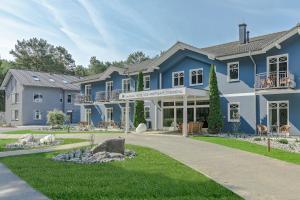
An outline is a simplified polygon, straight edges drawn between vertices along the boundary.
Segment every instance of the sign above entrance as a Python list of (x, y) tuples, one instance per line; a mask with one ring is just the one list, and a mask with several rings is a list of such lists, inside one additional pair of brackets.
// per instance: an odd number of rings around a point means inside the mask
[(119, 98), (125, 100), (131, 100), (148, 99), (159, 98), (163, 97), (188, 96), (207, 96), (207, 91), (203, 90), (194, 89), (183, 87), (181, 87), (179, 88), (162, 89), (158, 90), (142, 91), (138, 92), (122, 93), (120, 94)]

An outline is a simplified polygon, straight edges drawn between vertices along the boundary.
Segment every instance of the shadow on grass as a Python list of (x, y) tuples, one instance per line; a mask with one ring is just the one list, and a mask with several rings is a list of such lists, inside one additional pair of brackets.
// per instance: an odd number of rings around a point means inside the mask
[(57, 162), (50, 160), (54, 153), (46, 153), (33, 155), (3, 158), (0, 161), (6, 165), (15, 173), (26, 181), (31, 185), (52, 199), (151, 199), (233, 199), (240, 199), (238, 196), (199, 173), (180, 163), (156, 151), (146, 148), (134, 146), (129, 147), (139, 153), (138, 156), (131, 160), (103, 164), (81, 165), (83, 164), (63, 163)]

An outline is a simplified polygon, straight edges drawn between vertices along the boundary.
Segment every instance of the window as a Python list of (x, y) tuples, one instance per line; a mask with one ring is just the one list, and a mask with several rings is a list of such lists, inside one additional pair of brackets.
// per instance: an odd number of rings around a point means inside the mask
[(201, 68), (197, 69), (194, 69), (190, 70), (190, 85), (202, 85), (203, 83), (203, 69)]
[(106, 84), (106, 99), (111, 99), (112, 95), (113, 87), (113, 81), (107, 81)]
[(63, 80), (63, 83), (67, 84), (68, 82), (69, 81)]
[(19, 111), (17, 110), (12, 110), (12, 112), (11, 119), (15, 121), (18, 121), (19, 119)]
[(230, 82), (233, 81), (239, 81), (239, 62), (231, 62), (233, 63), (228, 63), (227, 66), (228, 81)]
[(60, 103), (63, 103), (63, 96), (64, 95), (60, 94), (60, 100), (59, 98)]
[(67, 103), (71, 104), (72, 102), (72, 96), (73, 95), (69, 94), (67, 96)]
[(86, 108), (85, 111), (85, 120), (88, 124), (89, 126), (91, 123), (91, 108)]
[[(121, 117), (121, 121), (122, 125), (125, 125), (125, 120), (126, 112), (126, 108), (125, 107), (121, 107), (121, 113), (122, 111)], [(128, 111), (129, 113), (128, 113), (130, 117), (130, 110), (129, 108)]]
[(15, 104), (19, 102), (19, 93), (13, 93), (12, 92), (11, 97), (12, 104)]
[(33, 101), (37, 103), (39, 103), (43, 101), (43, 95), (40, 93), (34, 93), (33, 97)]
[(240, 103), (229, 103), (228, 106), (228, 121), (231, 122), (239, 122), (240, 120)]
[(55, 80), (51, 78), (48, 80), (51, 82), (55, 82)]
[(125, 93), (130, 92), (130, 79), (123, 79), (122, 82), (122, 92)]
[(34, 75), (32, 76), (33, 80), (38, 81), (40, 81), (39, 77), (38, 77)]
[(144, 90), (149, 90), (150, 88), (150, 75), (147, 75), (143, 77)]
[(106, 122), (109, 122), (113, 121), (113, 108), (106, 108)]
[(184, 72), (182, 71), (180, 72), (173, 72), (172, 77), (172, 86), (175, 87), (183, 86), (184, 84)]
[(41, 120), (42, 119), (41, 112), (40, 110), (35, 110), (34, 113), (34, 120)]
[(146, 106), (145, 105), (144, 110), (145, 119), (150, 119), (150, 106)]

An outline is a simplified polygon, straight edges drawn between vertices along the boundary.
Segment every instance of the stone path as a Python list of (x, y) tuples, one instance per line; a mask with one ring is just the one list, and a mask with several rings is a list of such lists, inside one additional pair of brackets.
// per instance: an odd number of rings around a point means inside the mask
[[(127, 143), (150, 147), (158, 150), (166, 154), (200, 172), (204, 174), (238, 194), (246, 199), (254, 200), (279, 200), (283, 199), (292, 200), (296, 200), (300, 199), (300, 166), (258, 155), (206, 142), (198, 141), (180, 136), (152, 135), (144, 135), (130, 134), (126, 136), (123, 133)], [(121, 134), (112, 134), (110, 135), (96, 135), (96, 141), (101, 142), (109, 138), (115, 138)], [(72, 137), (72, 135), (67, 136), (64, 137)]]
[(0, 163), (0, 199), (5, 200), (47, 200), (48, 198), (44, 195), (37, 191), (31, 188), (26, 182), (22, 180), (11, 172), (7, 167)]

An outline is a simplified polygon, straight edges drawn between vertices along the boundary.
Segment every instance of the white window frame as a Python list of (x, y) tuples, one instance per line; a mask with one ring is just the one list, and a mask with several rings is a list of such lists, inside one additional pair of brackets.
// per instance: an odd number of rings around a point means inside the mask
[[(229, 62), (231, 63), (227, 63), (227, 81), (230, 82), (236, 82), (241, 80), (239, 79), (240, 77), (240, 68), (239, 70), (240, 66), (239, 68), (239, 62)], [(236, 79), (231, 79), (230, 76), (230, 66), (232, 65), (236, 65), (237, 63), (238, 74), (238, 78)]]
[[(179, 87), (183, 87), (184, 85), (184, 80), (185, 74), (184, 76), (184, 71), (175, 71), (177, 72), (172, 72), (172, 87), (174, 88)], [(178, 84), (176, 87), (174, 84), (175, 75), (174, 77), (175, 74), (181, 74), (179, 73), (183, 73), (183, 85), (179, 85), (179, 84), (180, 81), (178, 76)]]
[[(269, 65), (270, 65), (269, 60), (273, 58), (275, 58), (279, 59), (279, 57), (281, 57), (286, 56), (287, 58), (287, 72), (289, 72), (289, 57), (288, 53), (284, 54), (277, 55), (271, 56), (269, 56), (265, 59), (267, 59), (266, 64), (267, 62), (267, 67), (266, 65), (267, 71), (266, 69), (268, 76), (269, 74), (270, 69), (269, 71), (270, 68)], [(277, 72), (279, 67), (279, 62), (277, 62)]]
[[(88, 124), (89, 126), (91, 121), (92, 123), (92, 118), (91, 120), (92, 116), (92, 112), (91, 108), (85, 108), (84, 111), (84, 120), (89, 123)], [(90, 116), (90, 122), (87, 118), (87, 115), (89, 112)]]
[[(18, 109), (14, 109), (12, 110), (11, 111), (11, 120), (14, 121), (19, 121), (19, 110)], [(17, 110), (18, 116), (16, 119), (16, 113), (15, 115), (16, 112)]]
[[(198, 68), (194, 69), (190, 69), (189, 72), (189, 82), (190, 86), (192, 86), (203, 85), (203, 68)], [(202, 72), (202, 82), (200, 83), (198, 83), (198, 75), (197, 73), (196, 76), (196, 83), (194, 84), (192, 84), (192, 72), (195, 71), (196, 71), (196, 74), (198, 71), (201, 70)]]
[[(144, 88), (142, 89), (146, 90), (150, 90), (150, 79), (150, 75), (145, 75), (143, 78), (143, 82)], [(147, 89), (146, 86), (146, 82), (149, 81), (149, 86)]]
[[(286, 103), (287, 105), (287, 125), (290, 125), (290, 113), (289, 108), (290, 110), (289, 101), (290, 100), (282, 100), (280, 101), (267, 101), (267, 126), (269, 131), (270, 127), (270, 123), (269, 120), (270, 122), (269, 109), (269, 104), (271, 103), (275, 103), (279, 104), (282, 103)], [(277, 116), (278, 118), (278, 114), (279, 110), (277, 107)]]
[[(229, 102), (228, 105), (228, 122), (240, 122), (240, 116), (241, 118), (240, 109), (240, 102)], [(231, 119), (230, 112), (230, 106), (233, 104), (237, 104), (238, 106), (238, 110), (239, 118), (237, 119)]]
[[(147, 120), (151, 119), (150, 113), (151, 115), (150, 111), (150, 106), (144, 106), (144, 111), (145, 119)], [(149, 117), (146, 117), (146, 109), (149, 109), (148, 111), (149, 113)]]
[(91, 84), (87, 84), (86, 86), (85, 84), (85, 91), (84, 95), (87, 96), (87, 95), (91, 95), (91, 94), (87, 94), (88, 87), (90, 89), (90, 93), (91, 93)]
[[(122, 93), (126, 93), (130, 92), (131, 83), (130, 82), (131, 79), (129, 78), (125, 78), (127, 79), (122, 79)], [(128, 86), (129, 84), (129, 88), (126, 88), (126, 90), (123, 89), (125, 89), (124, 85), (125, 87), (125, 80), (127, 83)]]
[[(33, 119), (36, 120), (42, 120), (42, 112), (39, 110), (34, 110), (33, 115), (34, 113)], [(39, 112), (39, 118), (36, 118), (36, 112)]]
[[(36, 103), (42, 103), (43, 101), (43, 94), (42, 93), (38, 93), (34, 92), (33, 95), (33, 102)], [(39, 96), (38, 100), (36, 100), (35, 101), (34, 96), (37, 95)], [(42, 98), (39, 97), (42, 96)]]
[[(113, 121), (113, 108), (111, 107), (107, 108), (105, 108), (105, 120), (106, 122), (110, 122)], [(108, 116), (109, 116), (108, 113), (109, 111), (111, 114), (111, 118), (109, 121)]]
[[(67, 93), (67, 102), (68, 104), (72, 104), (72, 95), (70, 92), (68, 95)], [(71, 101), (69, 103), (68, 101), (68, 97), (71, 96)]]
[[(20, 97), (19, 93), (15, 92), (11, 93), (11, 103), (14, 104), (18, 104), (19, 103), (19, 99)], [(17, 95), (17, 99), (16, 97)]]

